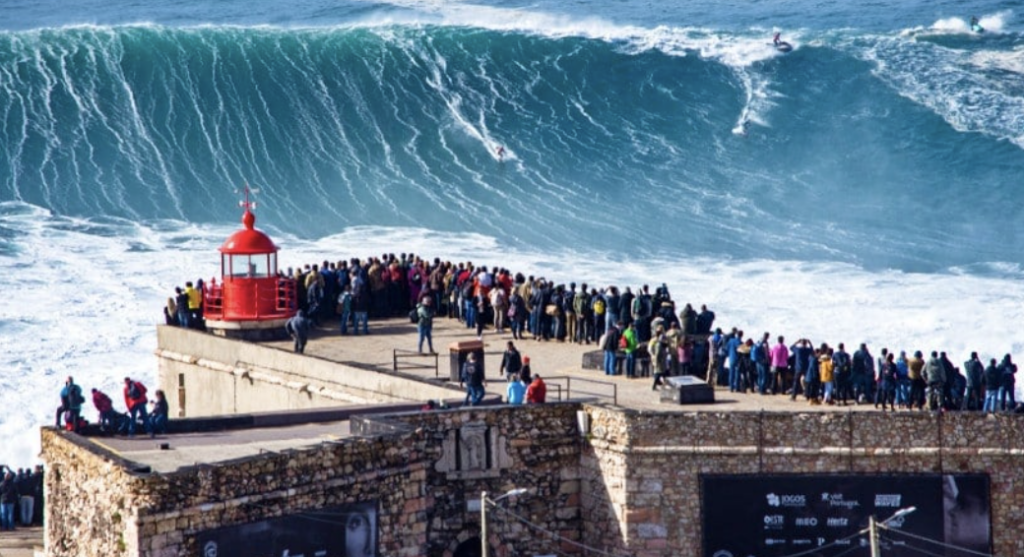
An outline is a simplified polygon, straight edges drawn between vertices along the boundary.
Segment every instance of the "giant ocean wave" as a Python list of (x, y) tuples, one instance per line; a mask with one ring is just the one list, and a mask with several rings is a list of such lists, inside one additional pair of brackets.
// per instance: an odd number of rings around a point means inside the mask
[[(206, 26), (175, 28), (156, 25), (82, 26), (0, 33), (0, 201), (24, 202), (68, 216), (101, 215), (132, 220), (177, 219), (199, 224), (231, 220), (236, 188), (247, 183), (261, 188), (262, 225), (312, 240), (354, 225), (420, 227), (447, 232), (484, 231), (515, 245), (548, 248), (571, 246), (669, 255), (842, 261), (870, 267), (930, 271), (984, 263), (1018, 263), (1022, 239), (1015, 229), (1024, 203), (1019, 184), (1006, 180), (1024, 171), (1024, 91), (1020, 86), (1020, 38), (1009, 34), (941, 41), (914, 33), (873, 35), (838, 32), (792, 38), (796, 51), (782, 56), (767, 45), (768, 29), (738, 33), (705, 29), (633, 27), (530, 19), (505, 26), (398, 24), (316, 28)], [(746, 120), (748, 134), (732, 133)]]

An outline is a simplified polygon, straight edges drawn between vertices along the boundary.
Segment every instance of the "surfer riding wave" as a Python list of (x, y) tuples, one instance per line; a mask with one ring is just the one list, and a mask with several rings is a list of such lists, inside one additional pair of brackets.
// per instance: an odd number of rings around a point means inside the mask
[(785, 41), (781, 40), (781, 32), (775, 32), (773, 36), (773, 46), (778, 50), (782, 52), (790, 52), (793, 48), (791, 44)]

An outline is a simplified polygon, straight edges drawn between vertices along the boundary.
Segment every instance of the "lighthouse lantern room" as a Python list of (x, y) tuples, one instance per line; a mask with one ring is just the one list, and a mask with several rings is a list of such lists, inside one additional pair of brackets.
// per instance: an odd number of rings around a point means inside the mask
[(296, 303), (294, 283), (290, 278), (278, 276), (278, 248), (266, 233), (255, 229), (255, 203), (250, 200), (250, 189), (246, 187), (245, 200), (239, 203), (244, 209), (242, 220), (244, 228), (232, 234), (219, 249), (221, 253), (221, 281), (214, 279), (206, 288), (204, 313), (208, 330), (218, 335), (255, 340), (278, 338), (284, 335), (284, 323), (295, 314)]

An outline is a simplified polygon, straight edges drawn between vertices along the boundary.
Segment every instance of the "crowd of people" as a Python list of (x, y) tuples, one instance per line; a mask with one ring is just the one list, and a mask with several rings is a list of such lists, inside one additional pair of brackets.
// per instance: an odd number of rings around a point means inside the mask
[(0, 530), (12, 531), (16, 529), (17, 524), (27, 527), (42, 524), (44, 499), (43, 494), (43, 465), (37, 465), (34, 470), (26, 468), (16, 470), (0, 463)]
[[(165, 394), (162, 390), (156, 390), (152, 401), (148, 397), (148, 388), (140, 381), (125, 376), (123, 392), (125, 411), (121, 412), (114, 408), (113, 400), (105, 393), (95, 388), (91, 388), (91, 399), (98, 416), (98, 425), (100, 433), (134, 436), (137, 429), (142, 429), (151, 437), (166, 433), (169, 413), (168, 404)], [(73, 377), (68, 376), (60, 393), (60, 405), (57, 409), (55, 419), (56, 427), (79, 433), (86, 427), (87, 422), (82, 415), (82, 409), (86, 402), (82, 387), (74, 382)]]
[[(481, 339), (486, 330), (511, 334), (513, 340), (529, 339), (594, 345), (604, 352), (604, 374), (653, 378), (653, 390), (662, 386), (666, 377), (683, 374), (698, 375), (731, 391), (802, 396), (811, 404), (875, 404), (883, 408), (1009, 411), (1019, 408), (1014, 396), (1016, 366), (1009, 355), (985, 363), (975, 354), (959, 368), (942, 351), (925, 358), (919, 350), (913, 356), (885, 349), (876, 360), (864, 344), (850, 355), (842, 343), (813, 345), (807, 338), (787, 346), (781, 336), (773, 346), (768, 333), (755, 340), (734, 327), (728, 334), (714, 327), (715, 313), (702, 304), (699, 311), (687, 303), (680, 310), (664, 284), (651, 291), (647, 284), (635, 289), (613, 285), (598, 287), (571, 282), (567, 285), (503, 268), (428, 259), (405, 253), (310, 264), (281, 273), (282, 280), (294, 280), (299, 312), (287, 327), (299, 353), (304, 349), (310, 329), (335, 320), (342, 335), (370, 334), (370, 320), (407, 315), (418, 328), (418, 352), (433, 352), (433, 320), (440, 316), (458, 320)], [(180, 317), (183, 305), (188, 308), (186, 319), (179, 317), (178, 323), (194, 322), (202, 313), (201, 284), (190, 291), (189, 284), (177, 294), (175, 306)]]
[(809, 339), (802, 338), (789, 346), (781, 335), (771, 344), (769, 332), (756, 341), (735, 328), (726, 335), (719, 328), (708, 340), (712, 363), (708, 374), (721, 378), (722, 384), (734, 392), (755, 392), (761, 395), (784, 394), (793, 400), (802, 395), (809, 404), (871, 404), (883, 410), (912, 409), (979, 411), (1023, 411), (1015, 398), (1015, 376), (1018, 369), (1009, 353), (1000, 359), (990, 358), (986, 365), (975, 351), (959, 368), (952, 362), (946, 352), (931, 351), (928, 358), (919, 349), (909, 356), (903, 349), (897, 353), (883, 347), (877, 359), (864, 342), (850, 355), (843, 342), (833, 346), (823, 342), (816, 347)]

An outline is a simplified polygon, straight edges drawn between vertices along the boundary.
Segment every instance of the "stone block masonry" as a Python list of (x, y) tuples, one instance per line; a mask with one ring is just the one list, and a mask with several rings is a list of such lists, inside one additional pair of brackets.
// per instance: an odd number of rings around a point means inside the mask
[[(495, 556), (550, 554), (584, 555), (580, 544), (616, 554), (656, 557), (702, 554), (701, 474), (892, 474), (976, 473), (989, 475), (994, 555), (1024, 557), (1024, 545), (1016, 531), (1024, 521), (1024, 424), (1017, 415), (892, 413), (649, 412), (595, 404), (567, 402), (519, 407), (505, 406), (353, 417), (349, 426), (355, 437), (286, 451), (198, 465), (163, 474), (151, 473), (72, 433), (43, 429), (43, 452), (47, 467), (47, 555), (51, 557), (177, 557), (201, 555), (197, 540), (211, 530), (352, 503), (377, 502), (377, 555), (451, 557), (481, 534), (478, 502), (482, 490), (496, 497), (514, 488), (528, 488), (529, 495), (504, 500), (489, 512), (488, 542)], [(577, 412), (588, 414), (589, 430), (579, 431)]]

